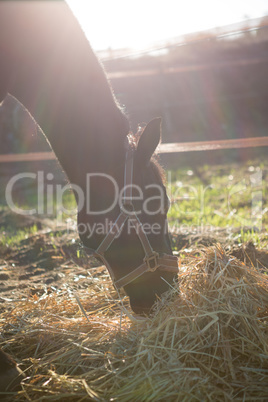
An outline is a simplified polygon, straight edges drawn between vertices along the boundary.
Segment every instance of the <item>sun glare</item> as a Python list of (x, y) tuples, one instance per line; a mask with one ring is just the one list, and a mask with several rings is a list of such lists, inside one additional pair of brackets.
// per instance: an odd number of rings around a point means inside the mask
[(89, 1), (81, 0), (66, 0), (69, 4), (79, 21), (93, 47), (97, 50), (111, 48), (126, 48), (139, 49), (144, 48), (154, 43), (188, 33), (208, 29), (241, 21), (246, 18), (262, 17), (268, 10), (267, 0), (224, 0), (205, 0), (201, 1), (193, 0), (184, 1), (174, 0), (157, 1), (153, 0), (137, 0), (133, 2), (128, 2), (124, 0), (116, 0), (112, 1), (102, 0)]

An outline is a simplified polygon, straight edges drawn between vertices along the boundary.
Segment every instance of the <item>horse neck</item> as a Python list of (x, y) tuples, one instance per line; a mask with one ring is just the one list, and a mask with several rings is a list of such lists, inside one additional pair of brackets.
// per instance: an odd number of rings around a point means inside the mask
[[(80, 178), (95, 169), (106, 169), (105, 166), (112, 166), (118, 157), (122, 155), (124, 139), (128, 132), (128, 122), (116, 102), (104, 72), (82, 31), (78, 23), (67, 6), (64, 2), (0, 2), (0, 36), (8, 43), (8, 47), (3, 46), (4, 40), (0, 40), (1, 53), (4, 47), (8, 87), (8, 91), (18, 99), (28, 110), (42, 129), (71, 182), (80, 184)], [(107, 155), (102, 160), (101, 155)]]

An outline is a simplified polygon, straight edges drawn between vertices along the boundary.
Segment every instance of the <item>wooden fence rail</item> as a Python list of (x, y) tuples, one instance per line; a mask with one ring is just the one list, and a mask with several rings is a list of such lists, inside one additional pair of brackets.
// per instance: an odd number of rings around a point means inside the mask
[[(192, 142), (174, 143), (164, 143), (159, 146), (159, 153), (176, 153), (198, 151), (206, 151), (226, 149), (259, 147), (268, 146), (268, 137), (253, 137), (255, 138), (232, 139), (227, 140), (207, 141)], [(33, 161), (50, 160), (56, 159), (54, 152), (35, 152), (33, 153), (5, 154), (0, 154), (0, 163), (19, 162)]]
[(175, 74), (183, 72), (196, 71), (201, 71), (211, 69), (218, 69), (222, 67), (253, 65), (254, 64), (264, 63), (268, 63), (268, 57), (255, 57), (251, 58), (229, 61), (231, 60), (212, 63), (195, 64), (176, 67), (166, 67), (146, 69), (136, 70), (138, 69), (132, 70), (122, 71), (108, 72), (107, 75), (109, 79), (133, 78), (149, 76), (164, 75)]
[(1, 154), (0, 157), (0, 163), (13, 162), (21, 162), (36, 161), (47, 160), (56, 159), (54, 152), (36, 152), (32, 153), (27, 153), (7, 154)]
[(259, 147), (268, 146), (268, 137), (257, 137), (253, 138), (247, 138), (223, 140), (205, 141), (194, 142), (174, 143), (164, 143), (159, 146), (159, 153), (176, 153), (196, 151), (207, 151), (225, 149), (244, 148)]

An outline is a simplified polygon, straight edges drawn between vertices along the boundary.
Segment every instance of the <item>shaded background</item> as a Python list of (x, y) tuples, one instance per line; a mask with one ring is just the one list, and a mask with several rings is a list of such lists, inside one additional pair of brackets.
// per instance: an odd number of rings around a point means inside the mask
[[(157, 116), (163, 116), (163, 142), (178, 142), (241, 138), (267, 135), (268, 129), (268, 17), (255, 21), (255, 29), (249, 29), (245, 25), (241, 31), (223, 35), (207, 32), (187, 36), (185, 42), (165, 45), (150, 52), (131, 55), (123, 51), (110, 51), (100, 54), (117, 98), (130, 118), (132, 131), (136, 131), (138, 125), (148, 121)], [(31, 119), (14, 99), (7, 98), (0, 110), (0, 125), (1, 153), (29, 152), (49, 149), (45, 141), (36, 136), (37, 128)]]
[[(185, 36), (170, 43), (166, 43), (145, 52), (135, 53), (125, 50), (108, 50), (99, 53), (117, 98), (130, 119), (132, 132), (136, 131), (139, 124), (146, 123), (155, 117), (162, 116), (162, 142), (178, 142), (220, 140), (235, 138), (268, 136), (268, 16), (257, 20), (251, 20), (241, 25), (230, 26), (227, 30), (214, 30)], [(51, 150), (36, 124), (28, 114), (14, 98), (8, 96), (0, 109), (0, 153), (22, 153)], [(161, 155), (161, 160), (166, 168), (178, 168), (186, 165), (192, 167), (200, 164), (225, 163), (258, 157), (267, 153), (266, 147)], [(61, 183), (67, 179), (56, 161), (13, 163), (0, 164), (1, 184), (0, 197), (3, 197), (6, 184), (11, 176), (22, 171), (53, 173), (56, 182)], [(22, 180), (17, 189), (25, 188), (25, 184)]]

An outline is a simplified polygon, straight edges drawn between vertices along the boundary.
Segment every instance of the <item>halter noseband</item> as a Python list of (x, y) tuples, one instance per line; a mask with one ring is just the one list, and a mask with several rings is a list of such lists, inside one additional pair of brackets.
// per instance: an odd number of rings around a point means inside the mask
[[(124, 176), (124, 188), (122, 200), (120, 207), (120, 213), (110, 230), (96, 250), (92, 250), (84, 245), (85, 249), (89, 250), (92, 255), (102, 260), (108, 270), (114, 285), (118, 289), (125, 286), (147, 272), (153, 272), (157, 269), (174, 273), (178, 273), (178, 258), (172, 255), (164, 254), (159, 255), (152, 247), (134, 208), (132, 200), (133, 157), (134, 152), (130, 144), (128, 142), (127, 146)], [(131, 221), (139, 238), (144, 250), (145, 256), (141, 265), (128, 274), (117, 280), (116, 280), (112, 269), (104, 255), (113, 242), (120, 234), (127, 220)]]

